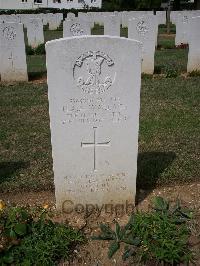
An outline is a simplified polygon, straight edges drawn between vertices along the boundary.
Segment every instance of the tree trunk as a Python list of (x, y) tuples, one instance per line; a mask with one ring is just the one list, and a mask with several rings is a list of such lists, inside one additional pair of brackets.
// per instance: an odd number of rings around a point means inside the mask
[(197, 11), (198, 10), (200, 9), (200, 0), (194, 0), (194, 7)]
[(180, 10), (180, 0), (175, 0), (174, 3), (174, 10)]

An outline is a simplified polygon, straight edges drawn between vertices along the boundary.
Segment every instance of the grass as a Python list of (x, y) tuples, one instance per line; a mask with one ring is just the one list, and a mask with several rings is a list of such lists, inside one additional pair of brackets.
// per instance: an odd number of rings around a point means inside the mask
[(161, 71), (161, 73), (166, 73), (171, 69), (175, 71), (180, 75), (182, 72), (186, 72), (187, 70), (187, 59), (188, 51), (185, 49), (173, 49), (167, 50), (162, 50), (161, 51), (157, 50), (155, 54), (155, 69), (158, 67), (160, 67)]
[(27, 56), (27, 64), (28, 70), (29, 80), (46, 76), (46, 59), (45, 55), (31, 55)]
[[(200, 76), (186, 79), (180, 77), (168, 79), (161, 78), (155, 79), (143, 79), (142, 85), (141, 102), (140, 127), (138, 168), (138, 185), (143, 188), (152, 187), (156, 185), (161, 185), (197, 181), (199, 176), (198, 149), (196, 143), (199, 136), (199, 131), (200, 127), (197, 122), (199, 118), (199, 114), (198, 103), (200, 94), (199, 89)], [(48, 109), (47, 88), (46, 84), (21, 83), (12, 85), (0, 85), (0, 120), (1, 124), (0, 135), (0, 191), (45, 190), (53, 189), (53, 179), (50, 138)]]
[(56, 39), (62, 38), (63, 36), (63, 32), (61, 30), (49, 31), (51, 30), (47, 30), (45, 31), (44, 32), (44, 36), (45, 42)]
[[(155, 69), (161, 73), (166, 74), (170, 77), (174, 73), (179, 76), (175, 78), (164, 78), (158, 75), (156, 78), (148, 77), (142, 79), (141, 103), (139, 149), (138, 166), (138, 186), (144, 188), (153, 187), (157, 185), (161, 185), (188, 182), (199, 180), (199, 172), (197, 142), (200, 128), (198, 121), (200, 112), (198, 108), (198, 103), (200, 94), (199, 89), (200, 76), (195, 75), (186, 79), (179, 75), (186, 71), (187, 57), (187, 49), (165, 49), (163, 50), (157, 50), (155, 56)], [(47, 89), (46, 83), (42, 84), (38, 83), (0, 84), (0, 121), (1, 125), (0, 132), (0, 192), (28, 190), (46, 190), (53, 189), (53, 179), (51, 151), (48, 108)], [(28, 70), (30, 80), (40, 77), (46, 77), (45, 55), (34, 55), (32, 56), (27, 56)], [(48, 40), (61, 37), (62, 31), (45, 31), (45, 39)], [(158, 40), (158, 44), (167, 45), (169, 41), (173, 47), (174, 36), (167, 37), (160, 35)], [(122, 35), (126, 36), (128, 29), (122, 29)], [(102, 31), (95, 27), (92, 34)]]
[(200, 96), (199, 87), (200, 78), (191, 78), (186, 80), (181, 77), (168, 79), (144, 79), (142, 83), (141, 102), (140, 127), (139, 153), (138, 186), (145, 188), (151, 187), (157, 184), (163, 185), (195, 181), (199, 179), (198, 149), (196, 143), (199, 134), (200, 126), (197, 121), (200, 113), (198, 101)]
[(0, 191), (27, 190), (34, 190), (43, 189), (47, 190), (53, 188), (53, 179), (52, 168), (51, 151), (49, 125), (47, 91), (47, 84), (30, 84), (20, 83), (22, 84), (8, 85), (1, 85), (1, 95), (0, 108), (2, 112), (0, 116), (1, 125), (0, 134), (0, 155), (1, 159), (0, 166)]
[(42, 208), (18, 207), (6, 206), (1, 206), (0, 217), (0, 222), (1, 232), (0, 239), (1, 247), (0, 266), (11, 265), (58, 265), (61, 260), (68, 260), (71, 255), (78, 244), (84, 244), (85, 239), (82, 233), (63, 223), (57, 223), (53, 221), (53, 213), (48, 211), (47, 212), (48, 204)]

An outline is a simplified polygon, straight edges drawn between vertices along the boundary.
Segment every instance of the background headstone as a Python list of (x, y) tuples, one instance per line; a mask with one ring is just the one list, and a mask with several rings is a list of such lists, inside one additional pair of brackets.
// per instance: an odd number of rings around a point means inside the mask
[(149, 15), (147, 16), (143, 16), (138, 18), (132, 19), (129, 20), (128, 31), (128, 38), (137, 40), (141, 42), (142, 44), (142, 72), (148, 74), (153, 74), (154, 72), (154, 60), (155, 48), (157, 37), (157, 31), (158, 26), (156, 17), (153, 15)]
[(200, 15), (199, 17), (195, 17), (190, 20), (189, 29), (190, 33), (189, 36), (189, 50), (188, 57), (187, 72), (198, 71), (200, 71)]
[(183, 13), (184, 14), (179, 14), (176, 18), (176, 22), (175, 20), (176, 26), (176, 30), (175, 45), (178, 46), (182, 44), (187, 44), (189, 40), (189, 21), (190, 19), (189, 14)]
[(39, 19), (33, 18), (35, 19), (29, 19), (29, 20), (26, 25), (27, 25), (27, 32), (28, 44), (34, 48), (43, 43), (44, 43), (43, 23), (41, 19)]
[(88, 21), (83, 19), (75, 18), (68, 20), (68, 19), (63, 22), (63, 37), (81, 36), (82, 35), (90, 35), (91, 33), (91, 23)]
[(1, 76), (1, 81), (26, 81), (28, 80), (27, 71), (26, 59), (24, 39), (23, 25), (22, 24), (14, 23), (0, 23), (0, 60), (1, 64), (0, 68)]
[(104, 19), (104, 35), (115, 36), (120, 36), (120, 21), (121, 21), (118, 15), (108, 15), (110, 16), (105, 16)]
[(50, 13), (49, 12), (48, 17), (49, 30), (56, 30), (59, 26), (60, 25), (58, 19), (57, 20), (57, 15), (55, 14)]

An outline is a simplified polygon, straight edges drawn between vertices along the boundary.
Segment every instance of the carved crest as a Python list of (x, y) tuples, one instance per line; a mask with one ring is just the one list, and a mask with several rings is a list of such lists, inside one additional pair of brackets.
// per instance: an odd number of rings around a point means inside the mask
[(109, 67), (113, 66), (114, 62), (109, 56), (102, 52), (98, 51), (89, 51), (78, 58), (75, 63), (74, 68), (74, 70), (76, 66), (80, 68), (85, 66), (88, 75), (86, 78), (79, 76), (76, 81), (77, 81), (77, 86), (84, 92), (90, 94), (100, 94), (104, 92), (109, 89), (113, 83), (112, 77), (108, 76), (104, 78), (102, 76), (102, 67), (104, 63)]
[(188, 16), (186, 15), (184, 15), (182, 20), (184, 24), (185, 23), (188, 23)]
[(70, 28), (70, 32), (71, 32), (73, 36), (79, 36), (84, 34), (84, 32), (82, 28), (81, 30), (81, 25), (79, 23), (75, 23), (73, 24), (72, 24)]
[(39, 25), (38, 21), (34, 20), (32, 20), (32, 23), (36, 31), (38, 29)]
[(142, 20), (138, 22), (136, 28), (139, 34), (143, 36), (145, 36), (148, 31), (149, 31), (149, 27), (147, 23), (143, 20)]
[(5, 27), (3, 30), (3, 36), (6, 38), (4, 39), (10, 40), (14, 40), (16, 37), (16, 32), (14, 28), (9, 26), (10, 27)]

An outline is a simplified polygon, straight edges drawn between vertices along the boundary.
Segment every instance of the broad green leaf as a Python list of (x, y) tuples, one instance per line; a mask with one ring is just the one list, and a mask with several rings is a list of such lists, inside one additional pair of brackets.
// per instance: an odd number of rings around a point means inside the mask
[(120, 233), (121, 229), (119, 224), (116, 220), (115, 222), (116, 230), (116, 235), (119, 240), (121, 239)]
[(111, 258), (116, 252), (120, 247), (120, 246), (119, 242), (113, 241), (115, 242), (112, 242), (109, 248), (108, 255), (109, 258)]
[(90, 238), (93, 240), (113, 240), (116, 238), (114, 236), (110, 235), (106, 234), (108, 235), (105, 235), (101, 234), (103, 235), (93, 236)]
[(12, 238), (16, 238), (16, 234), (14, 230), (12, 228), (9, 233), (9, 236)]
[(20, 224), (16, 224), (14, 228), (14, 229), (17, 234), (21, 236), (26, 234), (27, 230), (27, 228), (26, 224), (24, 224), (18, 223)]
[(9, 264), (11, 264), (12, 263), (14, 259), (13, 258), (9, 253), (7, 256), (6, 254), (3, 258), (3, 262)]
[(153, 200), (153, 205), (154, 205), (153, 207), (157, 210), (161, 211), (165, 211), (168, 210), (169, 206), (168, 202), (161, 197), (157, 196), (159, 197), (155, 197)]
[(127, 244), (138, 246), (140, 243), (141, 242), (139, 238), (137, 237), (133, 238), (133, 236), (131, 236), (127, 239), (124, 239), (123, 242)]
[(100, 228), (102, 232), (107, 233), (112, 233), (113, 235), (113, 232), (108, 225), (104, 224), (100, 224)]

